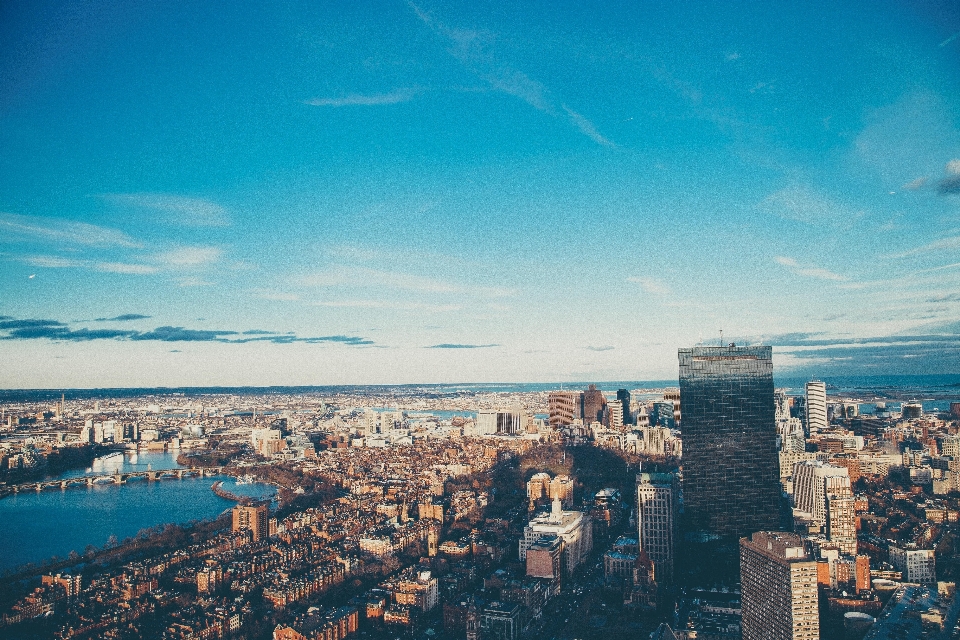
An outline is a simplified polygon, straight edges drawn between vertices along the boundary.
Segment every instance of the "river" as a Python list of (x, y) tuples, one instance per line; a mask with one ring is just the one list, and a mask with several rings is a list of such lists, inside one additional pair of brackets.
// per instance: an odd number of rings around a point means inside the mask
[[(214, 518), (235, 504), (214, 494), (210, 485), (222, 479), (224, 489), (234, 494), (256, 497), (271, 497), (275, 492), (272, 486), (260, 484), (237, 485), (229, 476), (203, 478), (163, 479), (158, 481), (134, 480), (122, 485), (104, 484), (24, 492), (0, 499), (0, 571), (30, 562), (36, 563), (52, 556), (66, 557), (72, 550), (82, 554), (88, 545), (103, 546), (113, 535), (119, 540), (136, 535), (140, 530), (166, 523), (186, 523), (193, 520)], [(145, 453), (126, 452), (97, 458), (90, 468), (71, 471), (52, 477), (62, 479), (90, 475), (179, 468), (176, 453), (156, 452)]]

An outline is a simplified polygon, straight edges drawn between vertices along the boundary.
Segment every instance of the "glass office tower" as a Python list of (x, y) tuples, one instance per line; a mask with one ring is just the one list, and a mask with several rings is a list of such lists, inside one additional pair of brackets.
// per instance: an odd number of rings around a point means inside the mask
[(694, 347), (679, 350), (679, 370), (683, 452), (683, 495), (686, 515), (693, 530), (724, 536), (748, 536), (755, 531), (780, 529), (780, 493), (772, 369), (772, 346), (730, 347)]

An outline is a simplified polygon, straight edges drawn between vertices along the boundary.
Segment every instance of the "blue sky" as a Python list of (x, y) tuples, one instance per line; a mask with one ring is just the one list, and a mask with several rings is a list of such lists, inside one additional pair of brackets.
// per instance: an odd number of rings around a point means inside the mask
[(960, 9), (955, 2), (810, 3), (799, 8), (765, 2), (683, 3), (421, 2), (204, 3), (172, 9), (139, 2), (4, 3), (0, 10), (0, 353), (0, 387), (56, 387), (661, 379), (676, 376), (676, 348), (719, 339), (773, 343), (778, 371), (818, 374), (959, 372), (960, 348)]

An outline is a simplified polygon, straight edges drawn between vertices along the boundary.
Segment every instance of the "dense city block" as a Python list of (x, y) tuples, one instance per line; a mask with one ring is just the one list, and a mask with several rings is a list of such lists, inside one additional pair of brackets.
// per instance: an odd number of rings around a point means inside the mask
[[(5, 637), (114, 638), (388, 639), (402, 638), (489, 640), (604, 638), (704, 639), (948, 637), (956, 627), (960, 606), (954, 590), (960, 563), (960, 401), (942, 396), (936, 409), (893, 393), (850, 393), (814, 380), (797, 389), (774, 388), (769, 346), (682, 349), (679, 386), (672, 388), (482, 391), (400, 387), (297, 392), (100, 394), (11, 399), (2, 404), (0, 500), (198, 484), (229, 506), (205, 520), (154, 525), (131, 537), (88, 544), (61, 556), (6, 568), (0, 592), (0, 635)], [(130, 459), (160, 453), (173, 457), (169, 468), (131, 470)]]

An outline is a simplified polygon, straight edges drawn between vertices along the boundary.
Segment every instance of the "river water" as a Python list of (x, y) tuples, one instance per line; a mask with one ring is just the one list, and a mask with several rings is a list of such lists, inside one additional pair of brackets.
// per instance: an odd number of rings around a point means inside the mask
[[(210, 485), (222, 479), (224, 489), (234, 494), (270, 498), (275, 492), (273, 486), (258, 484), (236, 485), (231, 477), (217, 476), (201, 478), (165, 479), (153, 482), (136, 479), (122, 485), (98, 484), (89, 487), (76, 485), (63, 489), (23, 492), (0, 499), (0, 571), (30, 562), (36, 563), (52, 556), (66, 557), (72, 551), (83, 553), (87, 545), (102, 546), (114, 535), (119, 541), (135, 535), (142, 529), (166, 523), (186, 523), (193, 520), (214, 518), (236, 504), (214, 494)], [(61, 479), (89, 475), (178, 468), (176, 453), (156, 452), (145, 453), (126, 452), (98, 458), (90, 468), (71, 471), (53, 477)]]

